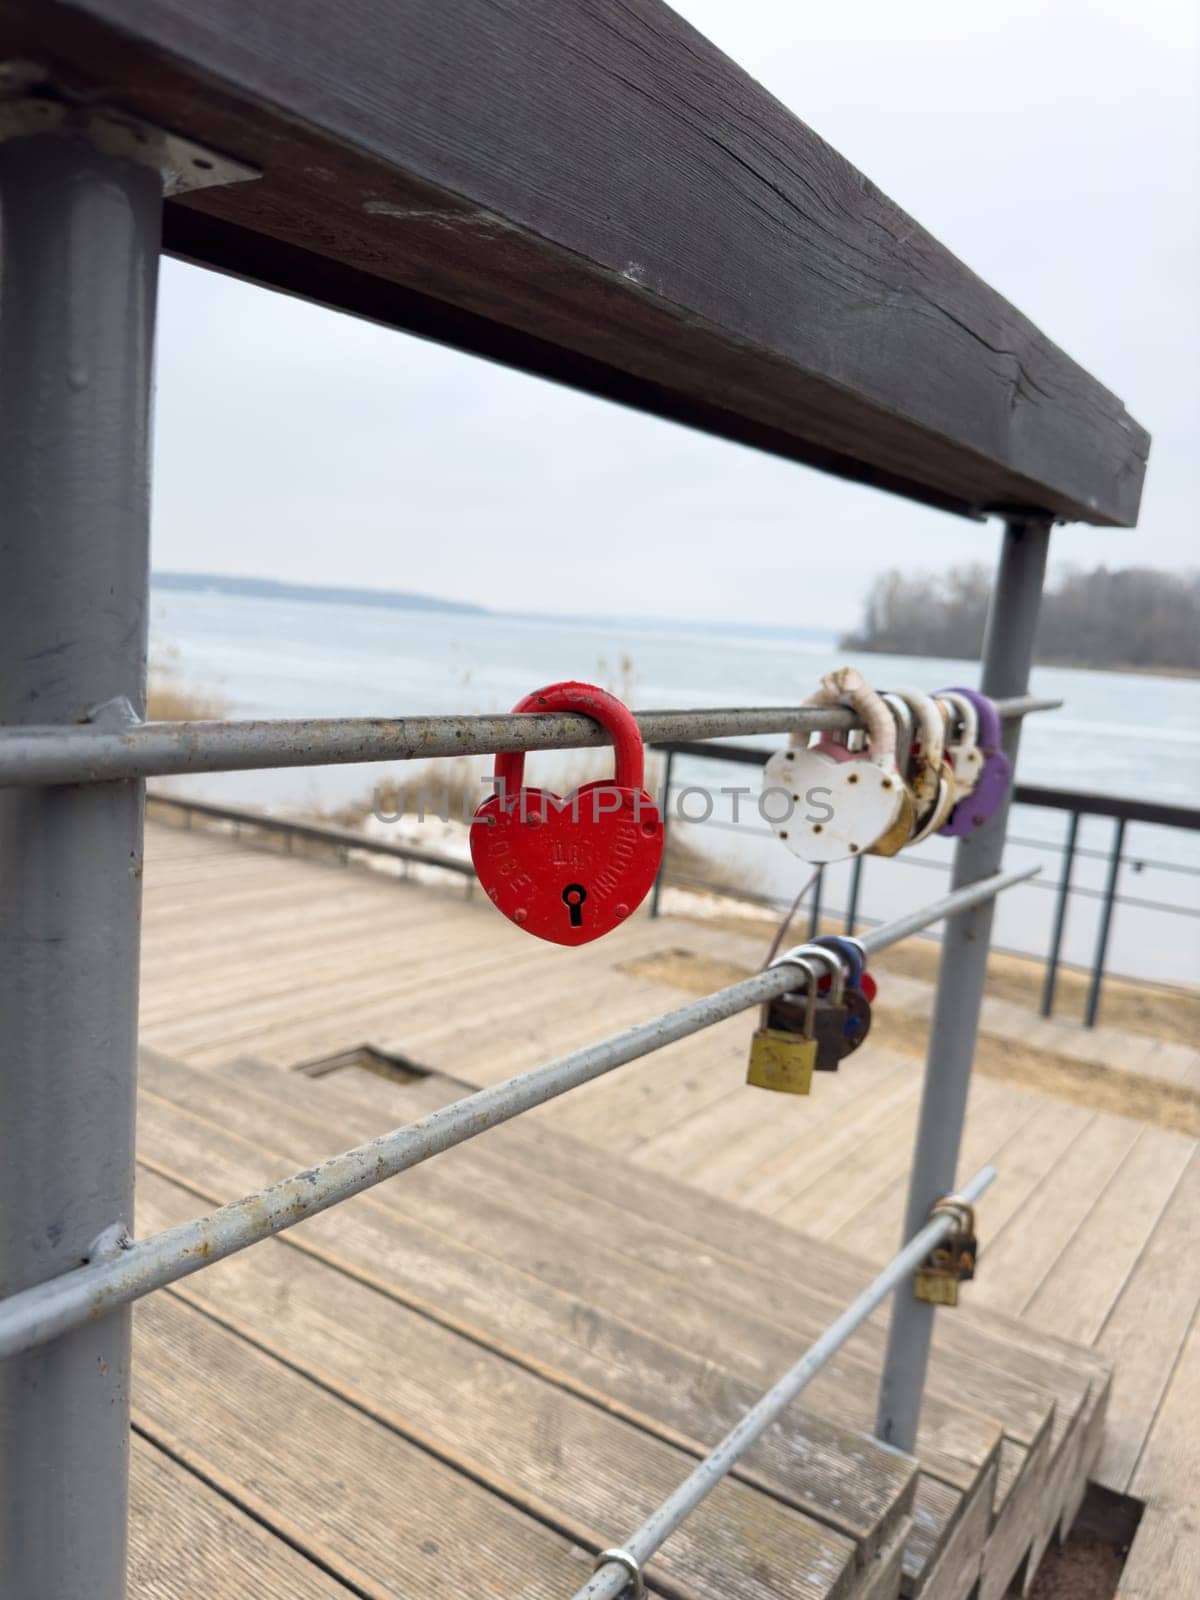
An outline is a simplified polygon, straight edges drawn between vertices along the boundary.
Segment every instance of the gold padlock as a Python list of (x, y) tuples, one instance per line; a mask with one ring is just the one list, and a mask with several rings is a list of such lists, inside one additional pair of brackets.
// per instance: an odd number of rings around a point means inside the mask
[(779, 1092), (801, 1095), (810, 1094), (818, 1047), (815, 1032), (815, 1013), (818, 983), (814, 967), (806, 960), (789, 957), (788, 964), (800, 968), (808, 977), (803, 1035), (767, 1026), (768, 1005), (763, 1006), (760, 1016), (760, 1025), (753, 1035), (747, 1077), (748, 1085)]

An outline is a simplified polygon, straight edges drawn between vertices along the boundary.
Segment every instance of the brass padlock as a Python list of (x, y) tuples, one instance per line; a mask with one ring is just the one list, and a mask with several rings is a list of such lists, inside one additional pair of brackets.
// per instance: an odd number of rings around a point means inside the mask
[(818, 981), (815, 969), (808, 961), (789, 955), (782, 960), (801, 969), (808, 977), (804, 1029), (803, 1034), (771, 1028), (767, 1025), (769, 1006), (764, 1004), (760, 1016), (760, 1025), (753, 1035), (747, 1077), (748, 1085), (779, 1092), (801, 1095), (810, 1094), (818, 1047), (814, 1029)]
[(829, 947), (813, 943), (794, 947), (781, 959), (789, 962), (796, 959), (819, 960), (829, 974), (829, 994), (821, 994), (819, 985), (814, 1018), (806, 1016), (804, 1024), (799, 1021), (801, 995), (785, 995), (768, 1005), (767, 1028), (810, 1034), (817, 1040), (815, 1071), (836, 1071), (843, 1055), (849, 1053), (845, 1032), (849, 1014), (846, 999), (845, 975), (840, 955)]
[(958, 1195), (950, 1195), (936, 1202), (930, 1213), (930, 1219), (943, 1214), (954, 1216), (956, 1226), (917, 1268), (914, 1277), (914, 1294), (917, 1301), (954, 1308), (958, 1306), (958, 1285), (974, 1277), (978, 1246), (976, 1237), (973, 1207)]

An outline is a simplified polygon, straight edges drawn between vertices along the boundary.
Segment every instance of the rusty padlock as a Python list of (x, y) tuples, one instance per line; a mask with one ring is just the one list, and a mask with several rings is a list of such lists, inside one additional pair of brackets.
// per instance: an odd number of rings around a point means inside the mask
[(978, 1250), (973, 1206), (956, 1193), (938, 1200), (930, 1210), (930, 1219), (948, 1213), (955, 1219), (956, 1227), (930, 1253), (916, 1270), (914, 1277), (914, 1295), (918, 1301), (952, 1308), (958, 1306), (958, 1285), (974, 1278)]
[(914, 720), (913, 773), (910, 785), (916, 805), (917, 817), (909, 844), (914, 845), (923, 841), (944, 824), (955, 802), (954, 770), (945, 758), (945, 722), (935, 700), (917, 689), (902, 689), (897, 692), (911, 710)]
[(495, 768), (496, 791), (477, 808), (470, 829), (471, 855), (479, 880), (495, 905), (521, 930), (557, 944), (577, 946), (604, 936), (631, 915), (651, 888), (662, 857), (663, 831), (657, 807), (643, 789), (644, 753), (640, 731), (630, 710), (606, 690), (586, 683), (562, 682), (537, 690), (517, 703), (514, 712), (547, 713), (578, 712), (599, 722), (612, 736), (616, 755), (614, 779), (585, 784), (565, 799), (547, 790), (524, 787), (524, 752), (499, 754)]

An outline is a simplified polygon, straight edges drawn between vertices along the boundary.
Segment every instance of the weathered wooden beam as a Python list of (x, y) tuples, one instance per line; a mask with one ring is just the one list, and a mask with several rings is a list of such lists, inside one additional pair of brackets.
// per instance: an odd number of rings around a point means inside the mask
[(460, 347), (799, 461), (958, 511), (1037, 509), (1088, 523), (1132, 525), (1137, 514), (1149, 438), (1112, 396), (753, 80), (657, 0), (112, 0), (0, 0), (0, 57), (44, 64), (55, 91), (96, 97), (262, 169), (260, 181), (185, 195), (168, 204), (165, 243), (173, 253)]

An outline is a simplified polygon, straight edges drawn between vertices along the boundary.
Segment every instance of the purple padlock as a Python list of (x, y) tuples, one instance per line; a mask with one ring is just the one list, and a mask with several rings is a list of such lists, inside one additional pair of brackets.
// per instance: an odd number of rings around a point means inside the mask
[(956, 693), (969, 700), (976, 710), (979, 724), (978, 743), (984, 758), (984, 764), (973, 792), (954, 807), (947, 821), (938, 831), (940, 835), (961, 838), (977, 828), (997, 811), (1009, 791), (1012, 775), (1011, 763), (1001, 747), (1001, 727), (999, 715), (993, 702), (978, 691), (965, 688), (952, 688), (938, 693)]

